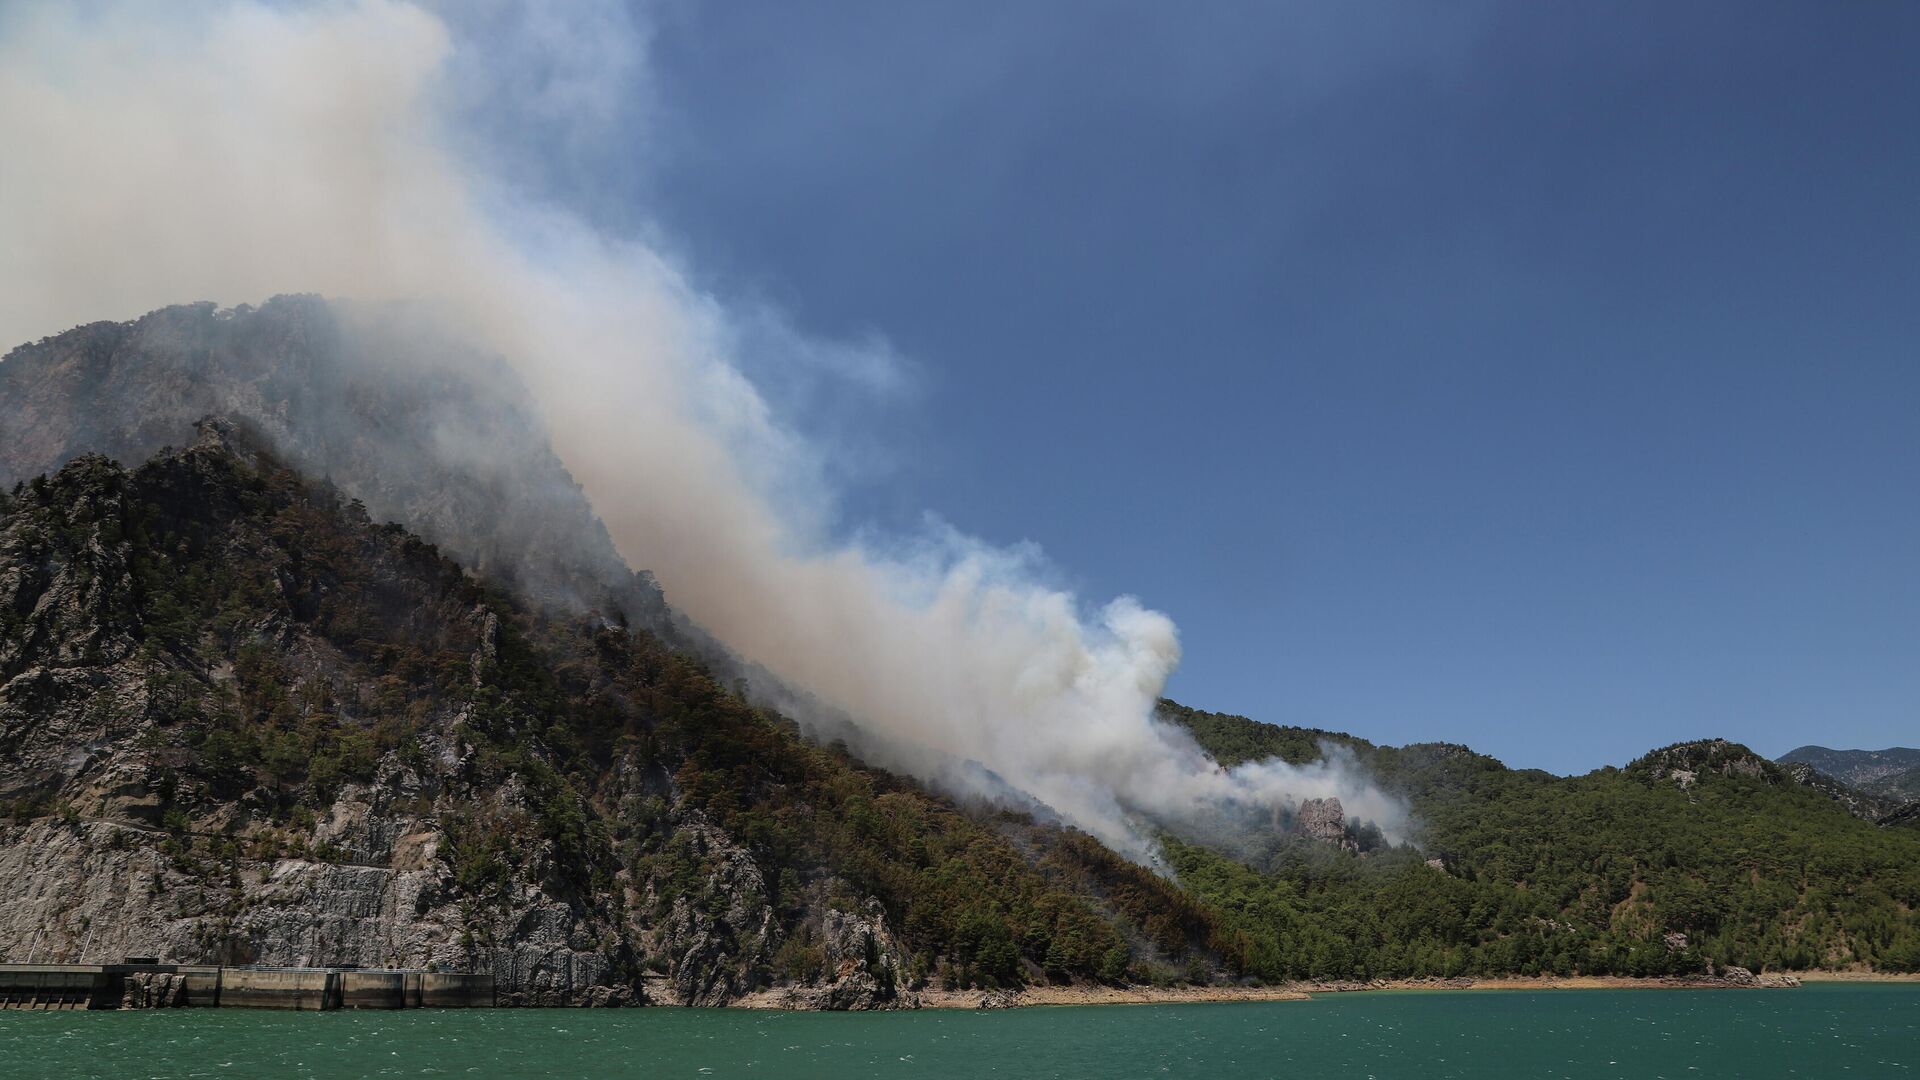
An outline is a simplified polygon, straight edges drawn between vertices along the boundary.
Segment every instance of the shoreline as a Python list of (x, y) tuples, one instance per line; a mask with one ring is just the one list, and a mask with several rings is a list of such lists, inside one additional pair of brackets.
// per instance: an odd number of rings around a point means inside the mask
[[(917, 991), (918, 1008), (972, 1010), (1058, 1006), (1306, 1001), (1320, 995), (1383, 992), (1516, 991), (1575, 990), (1745, 990), (1790, 989), (1808, 983), (1920, 983), (1920, 973), (1809, 971), (1759, 974), (1750, 982), (1704, 977), (1555, 976), (1307, 982), (1270, 986), (1205, 986), (1169, 987), (1078, 985), (1028, 987), (1015, 991)], [(788, 988), (763, 990), (733, 1001), (727, 1007), (754, 1010), (809, 1011)]]
[[(1157, 1004), (1247, 1001), (1306, 1001), (1312, 995), (1291, 986), (1214, 987), (1176, 987), (1077, 985), (1028, 987), (1017, 991), (947, 990), (930, 989), (911, 992), (919, 1009), (975, 1011), (1054, 1006)], [(822, 1011), (799, 1004), (800, 997), (788, 987), (754, 992), (731, 1002), (723, 1008), (769, 1011)]]
[(921, 1007), (963, 1009), (1093, 1005), (1152, 1004), (1251, 1001), (1306, 1001), (1311, 995), (1292, 986), (1221, 987), (1081, 986), (1032, 986), (1018, 992), (946, 991), (920, 991)]
[[(1038, 1007), (1307, 1001), (1326, 994), (1486, 991), (1533, 992), (1557, 990), (1694, 990), (1789, 989), (1807, 984), (1920, 985), (1920, 973), (1832, 970), (1753, 974), (1737, 967), (1715, 976), (1654, 977), (1596, 976), (1522, 976), (1300, 981), (1268, 985), (1151, 986), (1086, 983), (1033, 985), (1009, 991), (923, 989), (881, 999), (869, 992), (832, 1008), (833, 995), (819, 987), (786, 986), (763, 989), (714, 1007), (761, 1011), (852, 1011), (985, 1010)], [(230, 1005), (324, 1009), (429, 1007), (455, 1004), (529, 1007), (512, 1001), (445, 1001), (446, 986), (422, 987), (409, 998), (407, 980), (475, 980), (492, 998), (493, 976), (351, 969), (228, 969), (150, 963), (117, 965), (6, 965), (18, 986), (0, 982), (0, 1009), (28, 1011)], [(682, 1005), (659, 982), (640, 1000), (614, 1000), (604, 996), (572, 1005), (643, 1004), (672, 1008)], [(290, 1005), (278, 999), (288, 995), (312, 997), (311, 1003)], [(246, 980), (269, 979), (264, 998)], [(249, 1000), (220, 1001), (223, 982), (229, 995)]]

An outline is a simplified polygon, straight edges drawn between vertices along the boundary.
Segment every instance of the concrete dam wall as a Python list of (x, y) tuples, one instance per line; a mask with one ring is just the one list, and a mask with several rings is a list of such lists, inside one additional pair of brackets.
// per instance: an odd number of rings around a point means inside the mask
[(345, 1008), (385, 1009), (495, 1006), (495, 984), (493, 975), (418, 971), (189, 966), (152, 963), (128, 963), (113, 965), (0, 965), (0, 1009), (99, 1009), (193, 1007), (231, 1007), (318, 1011)]

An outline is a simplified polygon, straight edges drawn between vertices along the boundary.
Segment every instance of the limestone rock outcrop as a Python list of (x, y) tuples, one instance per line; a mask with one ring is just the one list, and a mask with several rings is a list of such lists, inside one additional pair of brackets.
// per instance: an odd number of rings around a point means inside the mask
[(1358, 845), (1348, 830), (1343, 804), (1335, 797), (1305, 799), (1300, 805), (1295, 820), (1298, 831), (1307, 837), (1351, 851), (1358, 851)]
[(677, 830), (692, 855), (710, 868), (693, 891), (665, 899), (670, 913), (652, 932), (652, 952), (670, 960), (669, 981), (678, 1003), (697, 1006), (722, 1005), (755, 988), (755, 975), (776, 945), (777, 930), (762, 873), (750, 854), (695, 810), (677, 815)]
[(1723, 739), (1709, 739), (1671, 745), (1649, 753), (1629, 765), (1629, 770), (1643, 772), (1656, 782), (1670, 782), (1685, 790), (1709, 776), (1746, 779), (1774, 783), (1786, 779), (1783, 770), (1742, 745)]
[(886, 925), (885, 912), (877, 899), (869, 898), (863, 912), (827, 911), (822, 935), (831, 980), (820, 990), (819, 1007), (832, 1010), (853, 1011), (887, 1010), (919, 1007), (918, 997), (907, 989), (907, 966), (902, 948)]

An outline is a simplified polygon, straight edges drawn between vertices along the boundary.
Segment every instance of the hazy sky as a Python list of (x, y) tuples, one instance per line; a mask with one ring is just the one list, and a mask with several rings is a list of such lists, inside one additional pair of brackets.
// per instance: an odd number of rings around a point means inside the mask
[(927, 509), (994, 542), (1036, 541), (1083, 595), (1133, 592), (1180, 623), (1185, 658), (1169, 692), (1192, 705), (1391, 740), (1461, 740), (1519, 765), (1580, 772), (1676, 739), (1723, 733), (1772, 755), (1809, 740), (1843, 747), (1920, 743), (1920, 42), (1920, 5), (1417, 5), (687, 4), (654, 21), (645, 148), (607, 152), (605, 176), (547, 178), (608, 218), (635, 206), (719, 293), (771, 299), (811, 332), (882, 335), (918, 368), (917, 390), (881, 416), (802, 418), (850, 447), (847, 525), (910, 523)]

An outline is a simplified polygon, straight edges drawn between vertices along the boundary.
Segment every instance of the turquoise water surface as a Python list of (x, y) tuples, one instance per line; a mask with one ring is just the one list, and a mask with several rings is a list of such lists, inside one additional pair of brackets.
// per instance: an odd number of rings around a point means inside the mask
[(983, 1013), (952, 1011), (864, 1015), (664, 1009), (609, 1011), (531, 1010), (287, 1013), (234, 1010), (104, 1013), (0, 1013), (0, 1077), (476, 1077), (820, 1078), (1251, 1078), (1629, 1078), (1920, 1078), (1920, 985), (1817, 985), (1787, 991), (1571, 990), (1536, 992), (1383, 992), (1326, 996), (1303, 1002), (1035, 1008)]

